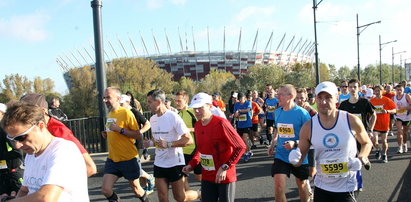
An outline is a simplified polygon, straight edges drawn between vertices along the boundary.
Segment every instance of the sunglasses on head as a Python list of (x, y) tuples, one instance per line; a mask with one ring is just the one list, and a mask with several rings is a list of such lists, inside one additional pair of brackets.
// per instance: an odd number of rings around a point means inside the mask
[(29, 129), (22, 133), (15, 136), (16, 137), (11, 137), (7, 135), (6, 137), (11, 141), (20, 142), (22, 142), (27, 138), (28, 134), (37, 124), (34, 124), (34, 125), (29, 128)]

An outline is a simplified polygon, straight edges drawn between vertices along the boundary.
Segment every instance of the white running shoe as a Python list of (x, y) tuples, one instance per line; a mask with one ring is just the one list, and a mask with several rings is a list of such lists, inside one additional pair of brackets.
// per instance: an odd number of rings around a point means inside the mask
[(407, 144), (404, 144), (404, 147), (403, 152), (406, 153), (408, 152), (408, 148)]
[(399, 146), (397, 153), (400, 154), (404, 153), (403, 152), (403, 147), (401, 146)]

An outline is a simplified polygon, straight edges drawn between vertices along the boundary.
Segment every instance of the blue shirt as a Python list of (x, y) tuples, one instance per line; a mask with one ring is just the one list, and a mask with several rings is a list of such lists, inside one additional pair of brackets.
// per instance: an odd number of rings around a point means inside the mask
[(251, 109), (247, 112), (245, 113), (240, 111), (237, 123), (237, 128), (245, 128), (252, 127), (252, 118), (251, 120), (252, 112), (252, 106), (251, 102), (247, 101), (246, 101), (242, 104), (239, 102), (235, 103), (234, 108), (234, 112), (245, 109)]
[[(265, 102), (266, 104), (266, 106), (276, 107), (278, 103), (278, 99), (274, 97), (273, 99), (267, 98)], [(267, 108), (266, 107), (267, 115), (267, 119), (270, 120), (274, 120), (274, 111), (276, 110), (270, 110)]]
[(338, 103), (342, 103), (344, 101), (349, 99), (350, 97), (350, 93), (345, 94), (347, 95), (341, 94), (340, 93), (339, 98)]
[[(300, 129), (306, 121), (310, 120), (311, 118), (309, 114), (306, 110), (302, 108), (297, 105), (288, 111), (284, 111), (281, 107), (275, 111), (275, 121), (277, 130), (278, 138), (277, 142), (275, 158), (279, 159), (285, 162), (289, 163), (288, 157), (291, 150), (287, 150), (283, 145), (286, 141), (294, 141), (299, 140)], [(301, 164), (308, 164), (307, 156)]]
[(408, 86), (406, 86), (404, 90), (404, 93), (407, 94), (411, 93), (411, 88)]

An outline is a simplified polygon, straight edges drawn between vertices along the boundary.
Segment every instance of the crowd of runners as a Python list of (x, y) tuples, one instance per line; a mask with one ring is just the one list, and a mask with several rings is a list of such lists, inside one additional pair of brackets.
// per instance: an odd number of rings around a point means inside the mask
[[(105, 130), (101, 134), (107, 141), (109, 153), (105, 164), (101, 193), (111, 202), (121, 200), (113, 188), (119, 178), (124, 177), (138, 200), (149, 201), (149, 196), (156, 189), (159, 201), (169, 201), (168, 193), (171, 186), (174, 201), (234, 201), (237, 180), (236, 165), (239, 161), (246, 163), (253, 158), (253, 150), (259, 145), (266, 147), (268, 158), (274, 158), (271, 171), (275, 201), (286, 201), (286, 178), (294, 174), (301, 201), (354, 201), (363, 188), (361, 168), (370, 169), (371, 165), (368, 158), (372, 150), (375, 158), (385, 163), (389, 163), (387, 136), (393, 135), (395, 125), (399, 154), (408, 152), (408, 131), (411, 121), (411, 88), (406, 81), (392, 85), (362, 85), (356, 78), (336, 84), (326, 81), (313, 88), (296, 88), (289, 83), (276, 88), (268, 83), (262, 93), (252, 88), (245, 92), (232, 92), (226, 105), (219, 92), (208, 93), (200, 92), (190, 98), (188, 92), (180, 91), (169, 97), (161, 89), (154, 89), (147, 94), (147, 106), (153, 115), (148, 121), (142, 114), (141, 106), (129, 91), (125, 94), (117, 87), (106, 88), (103, 99), (109, 112), (106, 118)], [(67, 127), (51, 115), (45, 97), (39, 94), (27, 94), (19, 100), (0, 105), (0, 184), (1, 201), (89, 201), (86, 178), (96, 173), (96, 166), (88, 153)], [(152, 175), (141, 168), (140, 156), (145, 156), (148, 147), (156, 147)], [(201, 190), (191, 190), (187, 177), (191, 172), (201, 184)], [(142, 135), (150, 129), (152, 137)], [(314, 188), (310, 185), (313, 180)]]

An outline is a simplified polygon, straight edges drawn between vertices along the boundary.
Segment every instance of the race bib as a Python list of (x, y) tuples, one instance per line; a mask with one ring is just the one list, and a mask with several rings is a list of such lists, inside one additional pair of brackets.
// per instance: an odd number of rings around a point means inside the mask
[(105, 123), (106, 132), (112, 131), (110, 129), (110, 126), (111, 124), (116, 122), (116, 118), (107, 118), (106, 125)]
[(293, 129), (293, 124), (288, 124), (278, 123), (277, 125), (278, 133), (279, 137), (284, 138), (295, 138), (294, 127)]
[(275, 111), (275, 108), (271, 106), (268, 106), (267, 108), (267, 112), (270, 112), (271, 113)]
[(407, 114), (407, 110), (405, 109), (400, 109), (402, 110), (397, 110), (396, 114), (399, 115), (406, 115)]
[(240, 116), (239, 114), (238, 120), (241, 121), (247, 121), (247, 117), (246, 114), (241, 114)]
[(213, 160), (213, 156), (212, 155), (200, 154), (201, 164), (204, 169), (210, 171), (214, 171), (215, 169), (215, 165)]
[(326, 177), (333, 178), (340, 178), (345, 177), (347, 176), (349, 172), (348, 167), (348, 162), (343, 160), (337, 159), (325, 159), (327, 160), (322, 160), (320, 163), (321, 171)]
[(379, 114), (383, 113), (383, 108), (384, 110), (383, 106), (385, 105), (375, 105), (374, 108), (375, 106), (375, 110), (377, 114)]
[(362, 121), (362, 115), (360, 114), (352, 114), (354, 115), (361, 119)]
[(7, 169), (8, 168), (7, 165), (6, 160), (0, 160), (0, 169)]

